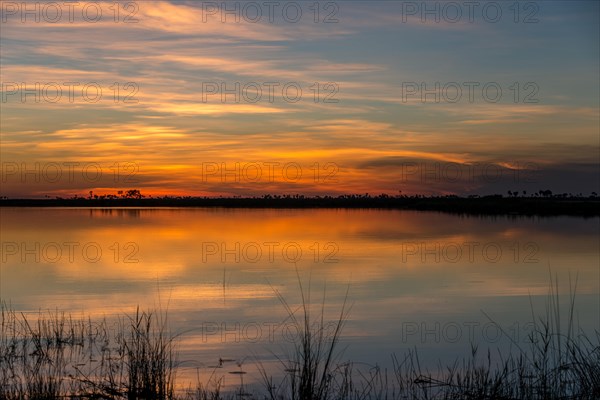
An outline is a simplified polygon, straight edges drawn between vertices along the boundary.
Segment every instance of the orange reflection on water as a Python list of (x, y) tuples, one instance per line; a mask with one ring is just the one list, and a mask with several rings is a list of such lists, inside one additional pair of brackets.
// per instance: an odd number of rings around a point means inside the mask
[[(302, 302), (298, 278), (318, 311), (325, 295), (326, 318), (336, 319), (348, 288), (352, 309), (345, 333), (347, 342), (357, 344), (349, 353), (377, 362), (415, 343), (397, 342), (404, 323), (419, 324), (488, 322), (480, 311), (485, 310), (510, 326), (530, 318), (529, 295), (537, 308), (548, 293), (549, 268), (558, 276), (561, 294), (569, 294), (569, 278), (578, 274), (577, 296), (580, 319), (590, 327), (597, 323), (598, 297), (598, 264), (597, 219), (467, 218), (449, 214), (385, 210), (143, 209), (1, 209), (2, 233), (1, 297), (20, 311), (59, 309), (94, 318), (134, 313), (137, 307), (167, 311), (173, 331), (182, 333), (180, 344), (184, 357), (195, 362), (184, 375), (195, 375), (195, 367), (205, 367), (220, 357), (242, 358), (253, 352), (268, 354), (286, 341), (245, 338), (244, 327), (271, 326), (285, 322), (288, 316), (276, 293), (280, 293), (295, 311)], [(223, 337), (221, 328), (206, 336), (205, 327), (232, 327), (237, 333)], [(457, 348), (435, 343), (436, 356)], [(242, 338), (232, 343), (230, 337)]]

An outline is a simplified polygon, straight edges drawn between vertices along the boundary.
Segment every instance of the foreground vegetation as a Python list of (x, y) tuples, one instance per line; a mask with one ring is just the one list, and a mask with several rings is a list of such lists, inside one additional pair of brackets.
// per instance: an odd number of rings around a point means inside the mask
[(40, 313), (33, 321), (3, 304), (1, 308), (0, 353), (0, 399), (189, 399), (208, 400), (250, 398), (305, 400), (347, 399), (600, 399), (600, 333), (590, 337), (578, 331), (573, 324), (574, 294), (571, 298), (565, 326), (559, 305), (557, 288), (549, 294), (546, 316), (533, 318), (534, 329), (530, 335), (528, 348), (522, 348), (516, 343), (517, 353), (501, 355), (498, 362), (489, 350), (482, 355), (475, 344), (469, 357), (460, 362), (432, 371), (421, 369), (417, 351), (411, 351), (401, 357), (393, 356), (393, 371), (388, 371), (343, 361), (339, 346), (349, 309), (345, 301), (333, 326), (325, 318), (325, 305), (322, 301), (316, 313), (310, 298), (310, 288), (304, 290), (301, 284), (302, 304), (296, 307), (290, 305), (277, 293), (288, 314), (288, 320), (295, 324), (300, 334), (289, 355), (279, 358), (282, 373), (274, 377), (257, 361), (264, 385), (262, 390), (248, 393), (242, 384), (236, 392), (224, 392), (221, 388), (222, 379), (213, 375), (209, 382), (187, 390), (178, 390), (176, 385), (178, 337), (169, 331), (165, 312), (137, 312), (133, 316), (122, 317), (112, 326), (106, 320), (96, 321), (77, 319), (60, 312)]

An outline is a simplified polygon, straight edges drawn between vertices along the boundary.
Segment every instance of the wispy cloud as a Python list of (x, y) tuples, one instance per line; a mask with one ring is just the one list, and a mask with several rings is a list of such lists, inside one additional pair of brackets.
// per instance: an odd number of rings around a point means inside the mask
[[(93, 24), (78, 16), (72, 21), (22, 23), (18, 15), (3, 23), (0, 50), (2, 57), (2, 159), (12, 162), (50, 162), (68, 159), (107, 164), (117, 161), (139, 163), (140, 188), (156, 193), (247, 194), (271, 191), (318, 193), (397, 191), (398, 180), (390, 164), (404, 159), (465, 164), (485, 162), (510, 170), (517, 161), (529, 160), (545, 167), (573, 164), (583, 165), (597, 158), (598, 105), (597, 94), (597, 49), (592, 49), (584, 33), (591, 29), (571, 24), (583, 10), (559, 13), (560, 9), (549, 5), (540, 24), (515, 24), (510, 14), (497, 25), (480, 21), (422, 21), (418, 14), (403, 15), (402, 5), (388, 2), (339, 2), (335, 23), (322, 23), (330, 10), (321, 9), (317, 19), (307, 7), (301, 23), (274, 20), (222, 22), (221, 17), (196, 2), (137, 2), (134, 24), (122, 21), (129, 11), (121, 6), (120, 20), (115, 22), (110, 8), (113, 2), (99, 2), (107, 17)], [(306, 171), (298, 181), (240, 182), (201, 181), (202, 162), (232, 164), (257, 162), (300, 163)], [(478, 98), (475, 102), (423, 101), (420, 95), (403, 96), (402, 83), (471, 82), (500, 82), (507, 93), (497, 104)], [(114, 190), (114, 182), (103, 181), (96, 184), (9, 186), (8, 192), (63, 193), (98, 188)], [(511, 84), (535, 81), (539, 88), (537, 105), (512, 101)], [(337, 165), (336, 182), (315, 182), (311, 165)], [(60, 99), (52, 102), (53, 87), (47, 93), (21, 96), (22, 84), (28, 91), (36, 85), (60, 84), (64, 92)], [(103, 88), (101, 101), (86, 101), (80, 88), (89, 83)], [(302, 88), (301, 100), (290, 102), (281, 88), (290, 83)], [(420, 189), (445, 192), (476, 190), (473, 186), (443, 186)], [(66, 82), (79, 82), (72, 99), (66, 92)]]

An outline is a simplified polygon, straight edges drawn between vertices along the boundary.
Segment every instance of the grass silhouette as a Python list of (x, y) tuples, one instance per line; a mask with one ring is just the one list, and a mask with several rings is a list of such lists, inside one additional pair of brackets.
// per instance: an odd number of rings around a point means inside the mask
[(536, 315), (531, 304), (533, 329), (528, 338), (528, 347), (513, 342), (514, 352), (481, 350), (477, 344), (471, 344), (471, 353), (463, 359), (431, 371), (421, 367), (417, 349), (409, 351), (401, 357), (394, 355), (392, 371), (343, 360), (340, 346), (344, 327), (350, 312), (346, 296), (336, 319), (331, 324), (325, 317), (325, 295), (318, 305), (318, 313), (312, 303), (310, 282), (306, 290), (299, 279), (301, 305), (292, 305), (276, 290), (277, 296), (299, 333), (286, 357), (279, 356), (281, 379), (272, 377), (261, 364), (258, 365), (265, 389), (248, 393), (242, 378), (239, 390), (224, 392), (216, 367), (206, 384), (198, 383), (195, 389), (181, 390), (176, 385), (178, 336), (171, 333), (168, 326), (166, 311), (136, 311), (135, 315), (121, 317), (114, 328), (106, 320), (76, 319), (62, 312), (40, 312), (35, 319), (14, 311), (5, 302), (1, 306), (0, 347), (0, 399), (170, 399), (209, 400), (251, 398), (302, 400), (353, 399), (539, 399), (600, 399), (600, 331), (589, 337), (574, 324), (576, 283), (572, 285), (567, 310), (561, 308), (557, 279), (551, 279), (544, 315)]

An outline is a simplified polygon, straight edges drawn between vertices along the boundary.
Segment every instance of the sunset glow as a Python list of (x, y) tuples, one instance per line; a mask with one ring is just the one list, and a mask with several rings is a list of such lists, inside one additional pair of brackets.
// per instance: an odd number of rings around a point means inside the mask
[[(323, 3), (298, 3), (302, 17), (294, 23), (296, 8), (229, 2), (229, 14), (221, 3), (185, 1), (88, 2), (58, 9), (52, 2), (2, 2), (2, 98), (1, 131), (2, 196), (31, 197), (107, 194), (134, 188), (146, 195), (232, 196), (236, 195), (373, 193), (402, 194), (485, 194), (527, 189), (590, 194), (598, 186), (598, 2), (539, 2), (537, 10), (521, 8), (519, 15), (507, 5), (498, 21), (476, 8), (471, 21), (465, 9), (459, 21), (445, 6), (430, 16), (406, 5), (421, 3), (384, 1)], [(520, 165), (528, 177), (516, 177), (509, 165)]]

